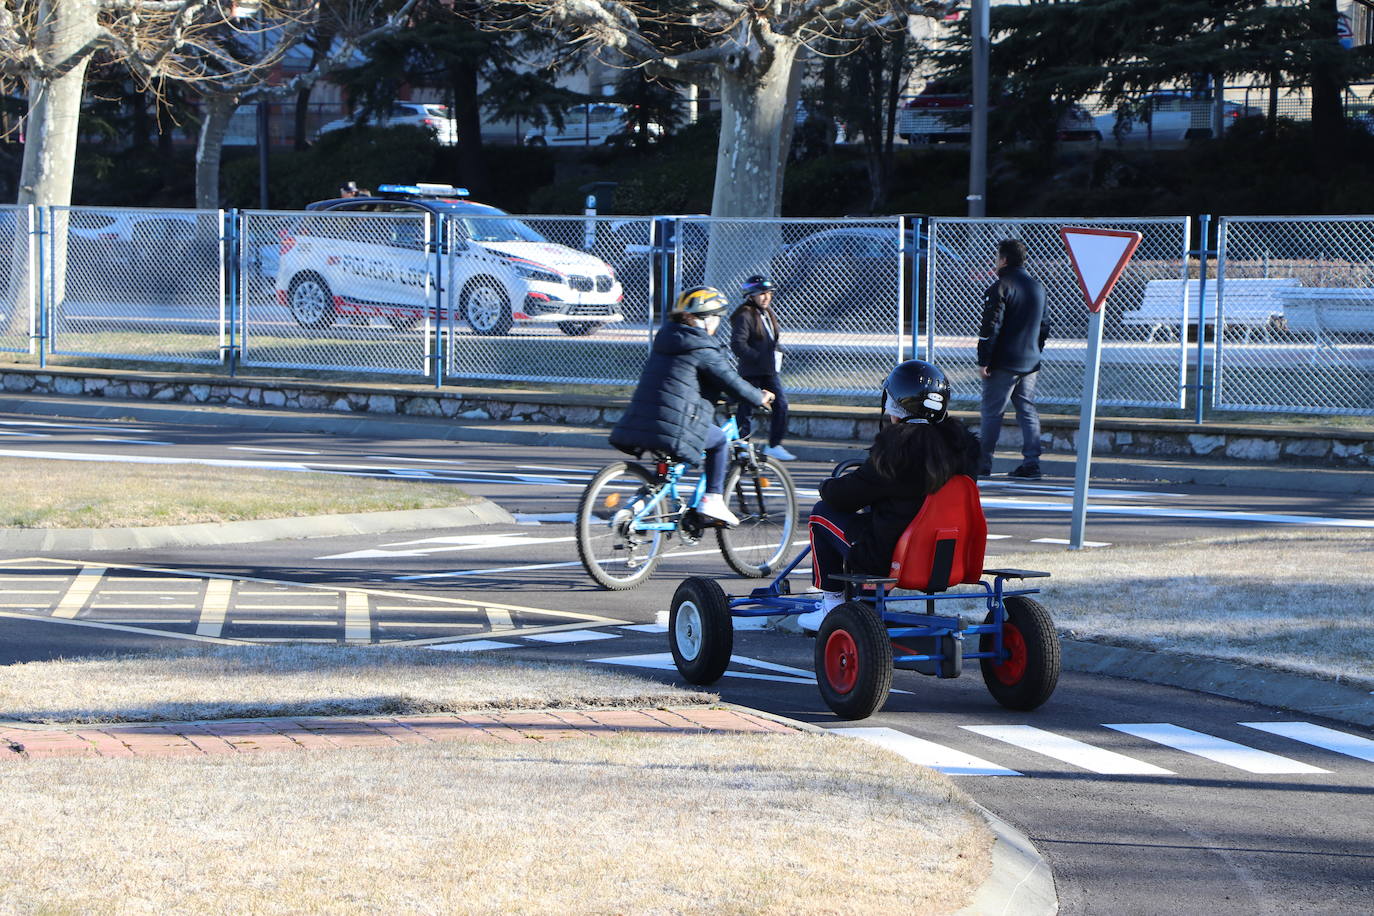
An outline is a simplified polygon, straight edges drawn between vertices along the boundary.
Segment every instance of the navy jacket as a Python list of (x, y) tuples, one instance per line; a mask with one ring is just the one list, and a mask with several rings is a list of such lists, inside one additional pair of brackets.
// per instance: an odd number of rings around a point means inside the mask
[(763, 377), (776, 375), (775, 352), (781, 349), (776, 336), (770, 332), (771, 327), (764, 312), (751, 301), (746, 301), (736, 310), (731, 319), (731, 347), (738, 361), (738, 371), (744, 377)]
[[(819, 494), (826, 504), (844, 512), (856, 512), (865, 507), (871, 508), (868, 513), (855, 516), (844, 532), (852, 547), (846, 566), (851, 570), (866, 574), (887, 576), (893, 552), (902, 533), (919, 512), (928, 493), (921, 480), (884, 478), (878, 471), (870, 458), (850, 474), (822, 481)], [(934, 427), (940, 434), (941, 445), (954, 454), (956, 472), (976, 477), (979, 454), (979, 440), (958, 420), (948, 417)], [(878, 434), (878, 441), (897, 427), (889, 425)], [(918, 463), (925, 463), (920, 456), (915, 456)]]
[(1021, 267), (1004, 267), (999, 270), (999, 279), (985, 291), (977, 354), (978, 366), (1021, 374), (1039, 370), (1042, 350), (1049, 335), (1049, 325), (1044, 316), (1046, 299), (1044, 285)]
[(745, 382), (733, 367), (723, 343), (702, 329), (671, 321), (659, 330), (629, 406), (610, 434), (610, 444), (637, 457), (645, 452), (661, 452), (694, 465), (701, 464), (706, 436), (715, 422), (713, 401), (721, 395), (762, 407), (762, 392)]

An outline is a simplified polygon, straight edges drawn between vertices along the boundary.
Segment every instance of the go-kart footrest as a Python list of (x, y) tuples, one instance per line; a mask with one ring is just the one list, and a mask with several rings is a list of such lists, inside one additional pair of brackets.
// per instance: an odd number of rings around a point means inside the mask
[(982, 574), (1007, 579), (1023, 579), (1047, 577), (1052, 576), (1049, 572), (1010, 568), (1008, 569), (984, 569)]

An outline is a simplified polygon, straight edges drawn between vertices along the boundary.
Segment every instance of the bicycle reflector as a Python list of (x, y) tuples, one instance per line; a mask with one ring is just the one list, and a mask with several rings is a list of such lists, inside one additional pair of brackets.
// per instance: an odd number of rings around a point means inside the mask
[(757, 478), (758, 485), (762, 488), (767, 488), (771, 486), (771, 480), (765, 476)]
[(669, 467), (668, 463), (665, 461), (659, 461), (656, 466), (656, 472), (658, 476), (662, 477), (667, 475)]
[(613, 509), (617, 507), (621, 500), (621, 494), (617, 493), (611, 493), (606, 496), (604, 502), (606, 508)]

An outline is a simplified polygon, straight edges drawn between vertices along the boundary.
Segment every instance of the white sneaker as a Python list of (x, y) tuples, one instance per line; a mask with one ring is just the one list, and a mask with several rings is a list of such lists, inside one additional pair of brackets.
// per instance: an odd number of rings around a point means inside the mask
[(797, 621), (800, 627), (805, 631), (811, 633), (818, 632), (825, 618), (830, 611), (844, 602), (844, 594), (837, 592), (823, 592), (821, 598), (816, 605), (816, 609), (799, 615)]
[(762, 449), (762, 454), (779, 461), (792, 461), (797, 460), (797, 457), (780, 444), (776, 446), (767, 446)]
[(697, 508), (699, 514), (722, 522), (729, 527), (735, 527), (740, 524), (740, 520), (726, 505), (721, 494), (709, 494), (704, 494), (702, 501)]

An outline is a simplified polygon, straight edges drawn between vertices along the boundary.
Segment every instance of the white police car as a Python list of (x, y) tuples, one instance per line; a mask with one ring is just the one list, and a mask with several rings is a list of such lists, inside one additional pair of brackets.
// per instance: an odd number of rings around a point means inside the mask
[[(556, 324), (566, 335), (585, 335), (608, 323), (621, 321), (622, 288), (610, 266), (595, 256), (550, 241), (522, 221), (497, 208), (466, 200), (466, 190), (445, 185), (379, 185), (377, 196), (321, 201), (306, 208), (321, 215), (297, 217), (282, 233), (276, 283), (276, 297), (303, 327), (322, 328), (342, 319), (367, 321), (376, 316), (398, 327), (414, 326), (429, 316), (446, 319), (450, 311), (479, 335), (507, 334), (515, 323)], [(438, 272), (441, 285), (435, 296), (435, 258), (424, 251), (424, 215), (445, 221), (452, 246), (446, 246)]]

